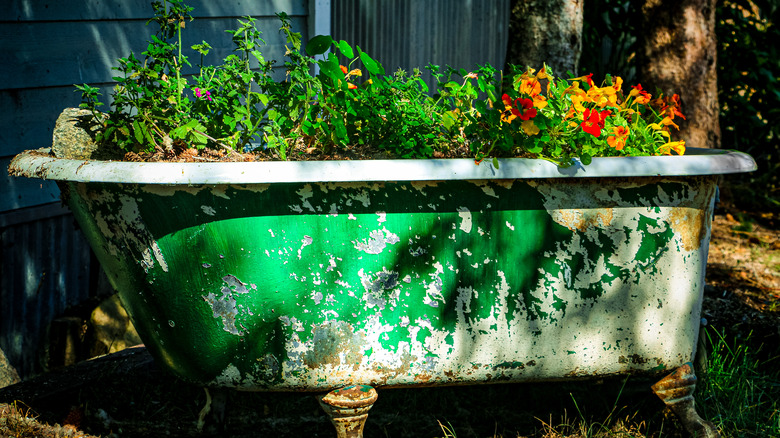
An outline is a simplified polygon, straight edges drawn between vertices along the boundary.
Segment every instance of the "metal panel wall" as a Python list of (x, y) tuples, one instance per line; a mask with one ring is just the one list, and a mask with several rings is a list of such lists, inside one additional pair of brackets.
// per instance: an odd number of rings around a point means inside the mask
[[(80, 231), (75, 228), (72, 216), (56, 202), (60, 191), (52, 181), (11, 177), (5, 172), (12, 157), (23, 150), (50, 146), (54, 122), (63, 108), (78, 106), (81, 96), (74, 92), (73, 84), (89, 83), (100, 88), (105, 97), (110, 93), (117, 58), (132, 51), (139, 56), (154, 29), (144, 25), (152, 10), (149, 0), (89, 0), (74, 2), (54, 2), (42, 0), (12, 0), (0, 8), (0, 54), (6, 62), (0, 64), (0, 105), (6, 110), (0, 121), (0, 267), (0, 346), (23, 379), (43, 370), (38, 360), (48, 325), (68, 307), (77, 305), (96, 293), (94, 282), (100, 271)], [(186, 26), (184, 46), (206, 40), (215, 48), (209, 56), (213, 63), (232, 52), (230, 37), (223, 29), (237, 26), (236, 17), (254, 16), (267, 44), (267, 58), (282, 60), (284, 44), (275, 13), (285, 11), (291, 18), (294, 28), (308, 38), (307, 24), (310, 0), (218, 1), (190, 0), (196, 20)]]
[(88, 244), (76, 226), (73, 216), (57, 203), (0, 215), (0, 346), (23, 379), (44, 370), (40, 361), (43, 345), (50, 321), (64, 313), (66, 308), (79, 304), (91, 296), (91, 277), (100, 266), (89, 263), (92, 257)]
[[(505, 0), (332, 0), (331, 28), (333, 37), (359, 46), (373, 58), (381, 62), (388, 74), (401, 68), (409, 72), (417, 66), (421, 69), (430, 63), (442, 66), (449, 65), (457, 69), (473, 70), (476, 66), (489, 63), (501, 70), (505, 61), (510, 0)], [(429, 85), (433, 85), (433, 78), (423, 69), (423, 77)]]

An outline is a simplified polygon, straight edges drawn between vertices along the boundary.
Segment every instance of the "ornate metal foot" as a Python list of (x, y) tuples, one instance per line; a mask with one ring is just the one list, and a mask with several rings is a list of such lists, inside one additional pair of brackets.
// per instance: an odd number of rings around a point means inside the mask
[(320, 398), (320, 405), (329, 416), (333, 425), (336, 429), (338, 438), (362, 438), (364, 426), (370, 409), (377, 399), (378, 395), (375, 389), (367, 385), (354, 385), (334, 390)]
[(225, 430), (225, 414), (228, 395), (228, 389), (222, 388), (213, 388), (209, 389), (204, 387), (206, 398), (206, 403), (200, 412), (196, 427), (198, 432), (206, 432), (210, 434), (215, 434), (222, 435)]
[(720, 438), (720, 434), (712, 423), (701, 418), (695, 409), (695, 402), (693, 396), (697, 379), (691, 363), (686, 363), (671, 374), (651, 386), (653, 391), (677, 416), (691, 435), (698, 438)]

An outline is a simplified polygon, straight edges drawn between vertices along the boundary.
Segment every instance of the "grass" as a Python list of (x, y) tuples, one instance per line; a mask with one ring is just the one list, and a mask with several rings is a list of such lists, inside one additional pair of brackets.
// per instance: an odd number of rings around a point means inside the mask
[(753, 345), (749, 334), (746, 339), (738, 341), (716, 330), (707, 330), (706, 335), (712, 348), (709, 358), (709, 366), (700, 379), (696, 394), (697, 408), (702, 416), (713, 422), (726, 437), (780, 437), (780, 346)]
[[(699, 378), (695, 395), (698, 413), (716, 425), (723, 438), (745, 438), (749, 437), (780, 438), (780, 345), (756, 345), (751, 335), (741, 337), (723, 330), (707, 329), (704, 333), (709, 345), (708, 369), (697, 372)], [(569, 409), (555, 410), (543, 405), (550, 413), (545, 420), (536, 416), (535, 425), (507, 434), (511, 427), (496, 424), (495, 429), (503, 431), (489, 436), (496, 438), (633, 438), (645, 437), (662, 438), (688, 436), (671, 412), (661, 407), (660, 400), (652, 406), (638, 406), (637, 399), (653, 405), (653, 396), (625, 394), (624, 388), (632, 383), (626, 378), (618, 391), (592, 391), (600, 394), (570, 393)], [(442, 438), (459, 438), (455, 427), (448, 421), (439, 420)], [(463, 436), (474, 436), (470, 431), (461, 429)], [(598, 410), (598, 404), (606, 405)]]

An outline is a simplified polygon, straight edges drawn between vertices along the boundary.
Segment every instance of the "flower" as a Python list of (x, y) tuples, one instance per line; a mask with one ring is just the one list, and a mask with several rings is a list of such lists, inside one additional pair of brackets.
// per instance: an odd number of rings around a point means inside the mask
[(604, 127), (606, 118), (611, 115), (611, 111), (607, 110), (600, 112), (594, 109), (586, 109), (584, 113), (584, 120), (580, 125), (585, 132), (594, 136), (594, 137), (598, 137), (601, 135), (601, 131)]
[(634, 103), (643, 105), (649, 102), (651, 98), (649, 94), (642, 88), (641, 84), (637, 84), (636, 86), (632, 86), (632, 90), (629, 92), (628, 99), (634, 97)]
[(675, 152), (679, 155), (683, 155), (685, 152), (685, 142), (682, 140), (680, 141), (669, 142), (662, 145), (659, 149), (659, 153), (666, 155), (671, 155), (671, 151)]
[(533, 100), (524, 98), (518, 98), (513, 101), (508, 94), (503, 94), (502, 98), (505, 108), (501, 118), (502, 122), (510, 123), (514, 118), (518, 118), (522, 120), (529, 120), (537, 115), (537, 110), (535, 109)]
[[(345, 75), (345, 79), (348, 79), (347, 80), (352, 76), (362, 76), (362, 71), (359, 69), (354, 69), (350, 71), (349, 71), (347, 67), (343, 65), (339, 65), (339, 66), (341, 70)], [(357, 85), (352, 83), (348, 83), (348, 88), (351, 89), (357, 89)]]
[(666, 116), (673, 120), (675, 116), (678, 116), (685, 120), (686, 119), (680, 110), (681, 103), (679, 95), (674, 94), (671, 96), (664, 97), (662, 96), (650, 102), (654, 107), (659, 108), (659, 112), (662, 116)]
[(212, 101), (212, 99), (210, 91), (195, 87), (194, 90), (196, 97), (201, 98), (205, 97), (204, 98), (209, 101)]
[(613, 135), (607, 138), (607, 142), (609, 146), (619, 151), (624, 147), (630, 131), (627, 127), (622, 126), (618, 126), (612, 128)]
[(537, 134), (542, 131), (535, 125), (533, 121), (529, 119), (529, 120), (524, 121), (521, 125), (521, 127), (526, 134), (530, 136), (532, 136)]

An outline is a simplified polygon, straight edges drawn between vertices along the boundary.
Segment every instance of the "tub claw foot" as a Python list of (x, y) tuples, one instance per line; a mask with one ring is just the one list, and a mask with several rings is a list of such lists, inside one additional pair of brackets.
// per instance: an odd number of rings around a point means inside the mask
[(353, 385), (334, 390), (319, 399), (321, 407), (328, 415), (337, 432), (337, 438), (363, 438), (363, 430), (368, 413), (378, 396), (375, 389), (367, 385)]
[(675, 371), (656, 383), (651, 387), (654, 393), (675, 413), (691, 436), (702, 438), (720, 438), (717, 428), (711, 423), (701, 418), (695, 409), (695, 402), (693, 396), (697, 379), (691, 363), (686, 363)]

